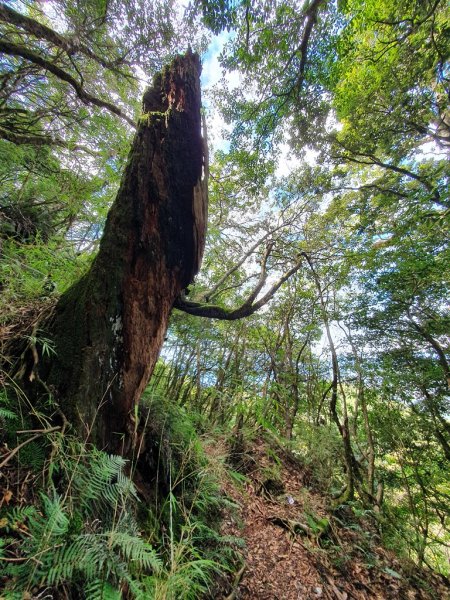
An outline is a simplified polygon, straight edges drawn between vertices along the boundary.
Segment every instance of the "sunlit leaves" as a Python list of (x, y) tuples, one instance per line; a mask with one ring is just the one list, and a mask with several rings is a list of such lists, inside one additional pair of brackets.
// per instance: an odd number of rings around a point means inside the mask
[(426, 136), (441, 141), (434, 136), (436, 122), (440, 119), (442, 94), (445, 94), (445, 83), (440, 74), (443, 62), (449, 53), (448, 38), (445, 33), (446, 12), (445, 3), (435, 2), (412, 3), (406, 2), (377, 2), (356, 0), (346, 3), (347, 24), (338, 43), (339, 60), (335, 64), (333, 77), (336, 83), (334, 105), (345, 126), (340, 137), (348, 145), (371, 152), (377, 149), (389, 153), (395, 152), (398, 157), (404, 156), (419, 141), (426, 141)]

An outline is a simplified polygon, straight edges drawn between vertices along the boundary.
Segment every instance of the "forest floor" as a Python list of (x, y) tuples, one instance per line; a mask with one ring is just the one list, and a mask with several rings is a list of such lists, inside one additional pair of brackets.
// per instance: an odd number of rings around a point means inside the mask
[[(311, 472), (285, 451), (259, 439), (252, 442), (245, 452), (245, 478), (227, 478), (222, 487), (223, 491), (239, 507), (234, 514), (231, 510), (225, 517), (222, 528), (222, 535), (241, 537), (246, 544), (242, 554), (242, 564), (237, 566), (235, 575), (222, 595), (213, 596), (227, 600), (341, 600), (404, 599), (443, 600), (450, 597), (450, 591), (439, 578), (399, 559), (381, 546), (373, 517), (356, 515), (350, 507), (333, 513), (327, 508), (324, 495), (315, 489)], [(225, 450), (215, 443), (207, 446), (207, 452), (214, 460)]]

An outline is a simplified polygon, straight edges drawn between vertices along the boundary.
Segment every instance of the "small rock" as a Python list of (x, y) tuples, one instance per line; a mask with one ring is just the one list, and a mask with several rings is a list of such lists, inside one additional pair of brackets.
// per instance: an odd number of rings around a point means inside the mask
[(321, 597), (323, 595), (323, 591), (321, 586), (320, 588), (319, 586), (314, 588), (314, 592), (317, 597)]

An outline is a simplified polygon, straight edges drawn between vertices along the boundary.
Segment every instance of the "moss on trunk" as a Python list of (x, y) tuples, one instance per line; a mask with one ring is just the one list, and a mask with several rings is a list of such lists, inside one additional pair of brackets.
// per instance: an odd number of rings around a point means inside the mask
[(169, 315), (176, 297), (192, 280), (200, 266), (205, 240), (207, 196), (202, 176), (204, 156), (201, 132), (200, 64), (198, 56), (189, 52), (178, 57), (155, 78), (153, 86), (145, 93), (143, 101), (144, 118), (140, 119), (117, 197), (109, 213), (98, 255), (87, 275), (61, 297), (51, 321), (46, 324), (47, 333), (55, 340), (57, 355), (51, 362), (41, 364), (40, 376), (54, 392), (62, 411), (81, 433), (98, 445), (116, 451), (126, 452), (132, 440), (134, 407), (151, 375), (166, 332)]

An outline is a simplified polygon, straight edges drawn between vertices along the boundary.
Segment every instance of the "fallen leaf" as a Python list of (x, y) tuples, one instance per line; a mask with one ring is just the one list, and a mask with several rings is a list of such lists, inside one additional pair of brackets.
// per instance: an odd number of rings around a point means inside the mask
[(13, 494), (11, 490), (6, 490), (3, 496), (2, 503), (9, 504), (13, 496)]

